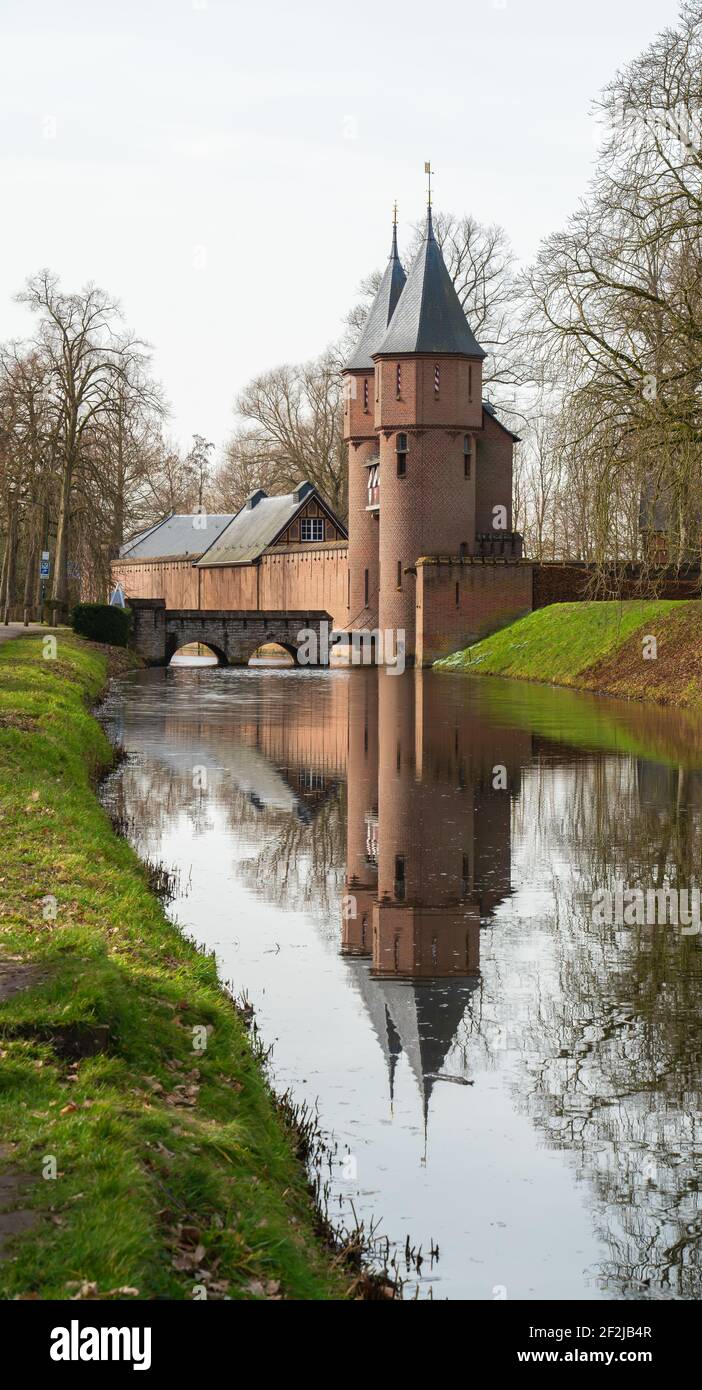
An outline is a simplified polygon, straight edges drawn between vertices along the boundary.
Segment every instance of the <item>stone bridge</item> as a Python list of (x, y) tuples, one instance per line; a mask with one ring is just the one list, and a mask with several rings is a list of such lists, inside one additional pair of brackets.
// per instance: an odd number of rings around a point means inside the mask
[(276, 643), (285, 649), (298, 663), (298, 648), (312, 630), (317, 636), (317, 651), (324, 663), (324, 654), (328, 649), (326, 642), (332, 626), (330, 615), (322, 611), (281, 611), (275, 612), (210, 610), (167, 610), (163, 599), (135, 599), (127, 600), (133, 616), (132, 646), (149, 665), (167, 665), (175, 653), (184, 646), (198, 642), (209, 646), (222, 665), (246, 665), (257, 649), (265, 643)]

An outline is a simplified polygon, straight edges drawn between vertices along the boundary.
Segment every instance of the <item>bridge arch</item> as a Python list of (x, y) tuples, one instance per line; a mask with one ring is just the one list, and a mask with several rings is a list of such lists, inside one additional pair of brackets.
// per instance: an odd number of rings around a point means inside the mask
[(228, 657), (222, 648), (205, 635), (191, 637), (190, 634), (183, 640), (175, 633), (167, 634), (166, 643), (166, 665), (170, 665), (174, 656), (185, 647), (197, 644), (207, 647), (217, 659), (217, 664), (225, 667), (229, 665)]
[(314, 638), (315, 664), (326, 665), (332, 619), (325, 610), (285, 610), (264, 612), (256, 610), (167, 610), (164, 600), (129, 600), (133, 618), (133, 645), (149, 664), (160, 665), (168, 664), (175, 653), (184, 646), (199, 642), (211, 649), (221, 665), (246, 666), (254, 653), (264, 644), (273, 643), (283, 648), (299, 666), (298, 647), (305, 643), (308, 652), (310, 635)]

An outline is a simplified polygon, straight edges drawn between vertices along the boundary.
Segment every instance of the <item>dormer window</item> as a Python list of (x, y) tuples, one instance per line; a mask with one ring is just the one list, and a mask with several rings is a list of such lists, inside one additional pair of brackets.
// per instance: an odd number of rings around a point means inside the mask
[(435, 397), (439, 397), (440, 385), (440, 368), (438, 364), (435, 364), (434, 373), (434, 391)]
[(466, 434), (463, 441), (464, 467), (464, 478), (470, 478), (471, 474), (471, 441), (470, 436)]
[(404, 433), (399, 433), (396, 438), (397, 477), (405, 477), (407, 468), (407, 435)]
[(401, 398), (402, 375), (401, 370), (401, 365), (399, 362), (396, 367), (396, 395), (397, 399)]

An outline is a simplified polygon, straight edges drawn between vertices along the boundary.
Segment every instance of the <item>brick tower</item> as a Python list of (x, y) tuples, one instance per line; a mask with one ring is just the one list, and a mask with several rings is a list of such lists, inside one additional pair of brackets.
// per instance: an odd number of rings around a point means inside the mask
[(373, 356), (385, 334), (406, 281), (406, 277), (398, 256), (396, 223), (394, 222), (390, 257), (374, 301), (367, 316), (361, 336), (345, 369), (344, 437), (348, 444), (349, 460), (349, 517), (353, 519), (349, 529), (349, 576), (347, 602), (347, 628), (374, 629), (378, 623), (379, 537), (377, 494), (378, 438), (375, 416), (375, 367)]
[(416, 560), (423, 555), (472, 555), (476, 548), (476, 436), (483, 429), (482, 364), (485, 354), (471, 331), (434, 234), (429, 205), (424, 238), (385, 335), (372, 354), (376, 370), (375, 426), (379, 433), (380, 483), (379, 547), (380, 571), (378, 623), (381, 630), (404, 631), (408, 665), (415, 657)]

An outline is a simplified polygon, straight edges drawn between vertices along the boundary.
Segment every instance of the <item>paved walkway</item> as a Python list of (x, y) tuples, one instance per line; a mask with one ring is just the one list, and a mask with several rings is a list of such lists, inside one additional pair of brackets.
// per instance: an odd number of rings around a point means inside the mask
[(7, 641), (23, 636), (41, 636), (45, 634), (58, 631), (58, 628), (52, 628), (47, 625), (43, 625), (35, 623), (31, 623), (27, 626), (19, 622), (12, 622), (8, 625), (0, 624), (0, 644)]

